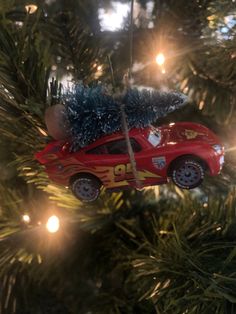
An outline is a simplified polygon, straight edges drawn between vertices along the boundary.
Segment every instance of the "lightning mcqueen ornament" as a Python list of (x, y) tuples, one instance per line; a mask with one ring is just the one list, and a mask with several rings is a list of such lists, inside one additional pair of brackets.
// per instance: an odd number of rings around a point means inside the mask
[[(143, 187), (153, 185), (163, 184), (167, 182), (169, 177), (179, 187), (185, 189), (191, 189), (200, 185), (206, 172), (213, 176), (219, 174), (224, 161), (224, 149), (216, 135), (204, 126), (198, 124), (185, 122), (187, 123), (174, 123), (156, 128), (152, 127), (148, 127), (141, 129), (131, 129), (129, 133), (131, 144), (134, 152), (139, 180)], [(83, 201), (93, 201), (99, 197), (101, 186), (111, 189), (124, 188), (129, 186), (137, 188), (132, 171), (125, 139), (121, 131), (111, 135), (107, 135), (97, 140), (91, 144), (76, 151), (70, 152), (70, 143), (63, 141), (55, 141), (48, 144), (43, 151), (37, 153), (36, 157), (39, 162), (44, 165), (50, 179), (56, 183), (69, 186), (76, 197)]]

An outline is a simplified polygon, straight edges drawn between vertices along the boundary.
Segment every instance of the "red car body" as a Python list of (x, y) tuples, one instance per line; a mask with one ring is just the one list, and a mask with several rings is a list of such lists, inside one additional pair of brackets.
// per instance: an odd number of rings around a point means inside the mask
[[(174, 123), (156, 128), (152, 127), (148, 127), (141, 129), (130, 129), (129, 134), (134, 153), (139, 182), (141, 182), (142, 187), (166, 183), (174, 164), (183, 157), (193, 158), (202, 162), (204, 166), (212, 176), (219, 174), (224, 160), (224, 149), (216, 135), (206, 127), (199, 124), (184, 122), (179, 123)], [(68, 186), (72, 183), (73, 179), (79, 175), (89, 174), (95, 177), (100, 181), (102, 185), (109, 189), (116, 188), (121, 188), (129, 186), (137, 187), (132, 170), (125, 140), (122, 132), (118, 132), (111, 135), (104, 136), (87, 146), (76, 151), (71, 152), (69, 143), (59, 141), (55, 141), (48, 144), (43, 151), (36, 154), (37, 160), (44, 165), (50, 179), (56, 183)]]

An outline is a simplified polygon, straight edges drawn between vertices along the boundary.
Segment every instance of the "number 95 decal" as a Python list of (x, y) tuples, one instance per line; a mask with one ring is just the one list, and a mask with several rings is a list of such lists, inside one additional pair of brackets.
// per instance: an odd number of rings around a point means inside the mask
[(115, 179), (114, 177), (115, 182), (117, 182), (127, 180), (133, 179), (133, 175), (131, 165), (130, 163), (126, 164), (120, 164), (115, 166), (114, 169), (114, 173)]

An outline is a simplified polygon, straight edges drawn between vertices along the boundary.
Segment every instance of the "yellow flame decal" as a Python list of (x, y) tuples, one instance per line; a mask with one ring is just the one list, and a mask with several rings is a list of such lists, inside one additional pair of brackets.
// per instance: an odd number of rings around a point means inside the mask
[(145, 180), (147, 178), (158, 178), (162, 177), (146, 170), (142, 171), (138, 171), (138, 176), (139, 180)]
[(204, 133), (199, 133), (193, 130), (185, 129), (185, 132), (184, 133), (187, 139), (194, 139), (198, 136), (200, 135), (204, 135)]
[[(130, 164), (123, 164), (124, 168), (125, 166), (128, 171), (126, 176), (122, 177), (125, 179), (117, 180), (120, 177), (116, 175), (117, 164), (115, 167), (96, 166), (92, 167), (88, 167), (74, 158), (71, 158), (63, 161), (63, 165), (59, 162), (53, 162), (53, 167), (57, 168), (56, 172), (55, 169), (51, 171), (48, 169), (52, 174), (51, 178), (60, 180), (62, 178), (67, 178), (68, 182), (73, 175), (81, 173), (89, 173), (99, 178), (103, 183), (105, 187), (110, 188), (114, 188), (118, 187), (127, 186), (132, 182), (134, 182), (134, 178), (130, 172), (129, 167), (126, 166)], [(138, 177), (141, 182), (148, 178), (160, 178), (160, 176), (156, 174), (146, 170), (141, 170), (143, 171), (138, 171)]]

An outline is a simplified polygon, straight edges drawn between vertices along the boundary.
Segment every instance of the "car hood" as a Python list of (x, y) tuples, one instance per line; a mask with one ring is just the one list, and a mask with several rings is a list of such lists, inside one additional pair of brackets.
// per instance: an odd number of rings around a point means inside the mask
[(165, 138), (165, 142), (171, 143), (175, 143), (185, 141), (201, 141), (201, 140), (209, 143), (210, 144), (215, 144), (219, 143), (219, 140), (215, 134), (210, 130), (204, 126), (199, 124), (193, 123), (186, 123), (182, 122), (184, 123), (173, 123), (169, 125), (161, 127), (161, 131)]

